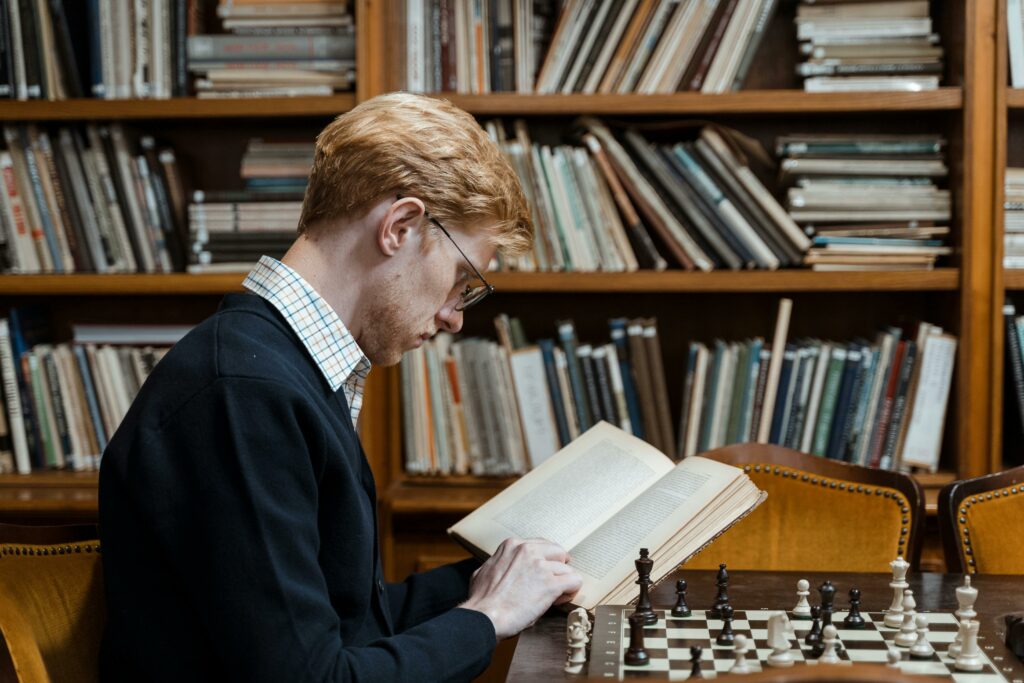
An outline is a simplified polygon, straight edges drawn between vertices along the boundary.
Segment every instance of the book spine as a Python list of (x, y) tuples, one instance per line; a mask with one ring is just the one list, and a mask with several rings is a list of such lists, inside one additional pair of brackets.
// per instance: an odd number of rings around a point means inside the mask
[(830, 430), (825, 454), (827, 458), (835, 460), (841, 459), (842, 453), (843, 439), (846, 432), (845, 427), (851, 407), (851, 402), (855, 386), (856, 377), (861, 361), (861, 351), (852, 346), (847, 351), (847, 356), (843, 369), (840, 387), (833, 413), (832, 426)]
[(834, 421), (835, 407), (839, 392), (847, 355), (847, 349), (835, 348), (832, 353), (823, 391), (815, 433), (812, 445), (812, 453), (823, 457), (827, 454), (830, 432)]
[(731, 90), (736, 91), (741, 90), (745, 82), (750, 69), (765, 35), (768, 25), (775, 13), (777, 5), (777, 0), (764, 0), (759, 12), (752, 34), (746, 42), (743, 54), (731, 85)]
[(759, 435), (769, 374), (771, 358), (771, 348), (762, 348), (760, 355), (760, 362), (751, 411), (751, 419), (750, 430), (747, 436), (747, 441), (757, 441)]
[(1, 0), (0, 5), (0, 98), (13, 98), (16, 93), (13, 46), (8, 5), (11, 0)]
[(34, 7), (34, 0), (11, 0), (19, 5), (18, 11), (20, 20), (23, 58), (25, 67), (26, 99), (38, 99), (43, 97), (41, 75), (41, 65), (39, 61), (39, 28)]
[(793, 374), (793, 368), (796, 358), (796, 349), (789, 345), (784, 352), (782, 365), (774, 407), (772, 423), (768, 441), (772, 444), (780, 444), (785, 418), (789, 404), (791, 381)]
[(610, 334), (612, 341), (616, 347), (619, 366), (628, 413), (633, 435), (641, 439), (645, 438), (642, 415), (637, 390), (633, 376), (627, 332), (627, 323), (625, 319), (619, 318), (609, 321)]
[(586, 431), (593, 424), (590, 414), (589, 406), (581, 367), (576, 351), (577, 347), (575, 328), (571, 322), (567, 321), (558, 325), (558, 333), (562, 348), (565, 353), (572, 392), (573, 401), (580, 431)]
[(542, 339), (537, 341), (543, 358), (548, 390), (550, 395), (555, 416), (560, 445), (564, 447), (570, 442), (569, 428), (563, 399), (555, 365), (555, 348), (554, 341), (550, 339)]
[(808, 381), (808, 359), (810, 355), (810, 349), (800, 347), (797, 351), (794, 367), (791, 394), (788, 402), (789, 406), (783, 425), (783, 429), (780, 438), (780, 445), (791, 448), (795, 448), (795, 442), (803, 418), (801, 398), (805, 392), (804, 388)]
[(30, 181), (31, 188), (40, 220), (47, 249), (53, 264), (53, 269), (58, 273), (67, 272), (64, 263), (59, 245), (55, 227), (43, 189), (38, 164), (28, 139), (27, 132), (23, 127), (18, 127), (19, 142)]
[(908, 340), (898, 376), (896, 391), (893, 402), (890, 421), (884, 440), (880, 468), (885, 469), (893, 469), (897, 443), (900, 434), (905, 413), (908, 388), (916, 359), (917, 351), (916, 342)]
[(886, 387), (872, 432), (872, 436), (869, 449), (869, 465), (873, 468), (879, 468), (881, 463), (883, 443), (891, 418), (892, 406), (899, 377), (899, 373), (903, 358), (906, 352), (907, 340), (901, 340), (898, 344), (892, 362), (887, 371), (887, 378)]
[(713, 61), (720, 48), (724, 34), (735, 12), (739, 0), (727, 0), (725, 7), (714, 28), (710, 39), (699, 60), (693, 73), (683, 77), (689, 91), (702, 91), (705, 79)]
[(629, 344), (634, 377), (638, 393), (644, 428), (645, 439), (650, 443), (661, 450), (661, 434), (657, 422), (654, 392), (650, 379), (650, 373), (646, 351), (643, 341), (643, 325), (630, 322), (626, 330)]
[(620, 421), (614, 396), (608, 363), (608, 353), (604, 347), (594, 348), (591, 355), (602, 415), (604, 419), (613, 424), (618, 425)]
[(1024, 358), (1020, 341), (1016, 331), (1015, 320), (1016, 313), (1014, 304), (1008, 300), (1003, 306), (1004, 328), (1006, 339), (1007, 359), (1010, 366), (1014, 390), (1017, 402), (1021, 426), (1024, 430)]
[(681, 404), (678, 433), (677, 451), (680, 457), (686, 455), (686, 445), (688, 422), (688, 417), (692, 403), (692, 394), (697, 368), (697, 363), (699, 351), (699, 345), (695, 342), (691, 342), (689, 346), (686, 369), (681, 394)]
[(587, 405), (592, 422), (591, 424), (595, 424), (606, 417), (603, 413), (597, 383), (596, 373), (592, 356), (593, 348), (588, 344), (577, 346), (577, 356), (580, 362)]
[(655, 319), (648, 319), (645, 324), (643, 333), (657, 416), (657, 421), (661, 434), (662, 452), (675, 460), (674, 441), (672, 430), (670, 409), (661, 346)]
[(49, 396), (42, 377), (38, 357), (34, 351), (28, 351), (22, 357), (22, 365), (26, 383), (32, 393), (37, 421), (37, 425), (41, 440), (40, 452), (43, 458), (43, 466), (49, 468), (56, 468), (59, 464), (56, 431), (53, 421), (52, 409), (49, 405)]
[(46, 385), (43, 389), (49, 393), (49, 404), (52, 408), (53, 420), (56, 428), (57, 442), (61, 454), (60, 465), (70, 464), (73, 460), (74, 452), (72, 445), (69, 428), (69, 417), (66, 413), (62, 395), (63, 389), (60, 384), (56, 365), (51, 348), (39, 353)]
[(726, 347), (723, 341), (716, 340), (710, 363), (703, 399), (703, 407), (700, 426), (700, 434), (697, 451), (704, 452), (713, 447), (714, 440), (713, 427), (716, 417), (720, 377), (726, 354)]
[(605, 347), (607, 355), (607, 364), (608, 374), (615, 406), (615, 411), (619, 421), (618, 426), (627, 433), (632, 433), (632, 425), (630, 421), (618, 356), (617, 348), (614, 343), (609, 342)]
[(19, 474), (29, 474), (32, 469), (25, 424), (18, 378), (15, 368), (9, 328), (8, 319), (0, 319), (0, 371), (2, 375), (5, 402), (8, 421), (8, 428), (10, 432), (16, 467)]

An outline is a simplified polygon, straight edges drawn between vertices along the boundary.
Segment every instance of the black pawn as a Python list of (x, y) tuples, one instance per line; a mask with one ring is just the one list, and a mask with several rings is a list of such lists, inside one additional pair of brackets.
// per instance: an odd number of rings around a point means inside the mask
[(649, 591), (650, 587), (653, 583), (650, 578), (653, 567), (653, 561), (649, 557), (649, 552), (647, 548), (641, 548), (639, 557), (635, 562), (638, 578), (636, 582), (640, 588), (635, 614), (642, 615), (644, 624), (652, 625), (657, 623), (657, 615), (654, 611), (650, 602)]
[(858, 630), (866, 628), (866, 622), (860, 613), (861, 593), (856, 587), (849, 590), (849, 600), (850, 606), (848, 615), (844, 618), (843, 623), (844, 627), (848, 629)]
[(834, 610), (834, 601), (836, 590), (831, 581), (827, 580), (818, 588), (821, 600), (821, 613), (822, 627), (832, 624), (832, 618)]
[(649, 664), (650, 659), (648, 654), (645, 649), (644, 640), (644, 618), (642, 614), (634, 613), (628, 617), (630, 628), (630, 644), (624, 656), (624, 664), (631, 666), (643, 666)]
[(818, 606), (812, 606), (810, 610), (812, 621), (811, 629), (805, 637), (805, 644), (813, 648), (822, 645), (822, 632), (823, 628), (821, 618), (821, 608)]
[(673, 617), (682, 618), (689, 617), (693, 614), (686, 602), (687, 581), (681, 579), (676, 581), (676, 588), (677, 600), (675, 605), (670, 612)]
[(691, 670), (689, 679), (702, 678), (701, 663), (702, 653), (703, 647), (695, 645), (690, 647), (691, 659)]
[(733, 616), (733, 610), (732, 606), (727, 604), (722, 607), (722, 614), (723, 626), (719, 634), (716, 639), (716, 644), (721, 645), (732, 645), (735, 639), (732, 626)]
[(715, 618), (721, 618), (722, 614), (721, 611), (722, 607), (729, 604), (728, 588), (729, 576), (726, 568), (726, 564), (722, 563), (720, 565), (716, 580), (718, 591), (715, 601), (712, 607), (708, 612), (708, 616)]

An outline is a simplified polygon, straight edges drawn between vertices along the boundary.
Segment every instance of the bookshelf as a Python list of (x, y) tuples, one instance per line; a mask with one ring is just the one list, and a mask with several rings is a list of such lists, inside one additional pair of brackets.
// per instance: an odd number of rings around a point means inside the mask
[[(582, 337), (604, 338), (604, 320), (615, 315), (657, 315), (670, 379), (673, 419), (678, 416), (682, 347), (689, 340), (770, 335), (776, 299), (786, 294), (795, 300), (792, 334), (842, 338), (872, 334), (880, 325), (925, 319), (951, 330), (960, 340), (941, 463), (946, 476), (973, 476), (996, 470), (1002, 397), (991, 378), (1001, 376), (1001, 348), (998, 319), (1003, 287), (1024, 289), (1024, 273), (992, 274), (1001, 260), (1000, 241), (989, 226), (1001, 224), (998, 193), (1009, 118), (1024, 120), (1024, 94), (1005, 88), (1005, 27), (1000, 8), (985, 0), (933, 1), (931, 5), (947, 56), (944, 86), (934, 91), (911, 93), (804, 93), (792, 68), (797, 61), (792, 3), (784, 3), (772, 23), (747, 90), (727, 94), (603, 95), (440, 94), (480, 118), (521, 117), (558, 131), (580, 114), (607, 115), (639, 122), (700, 117), (730, 125), (770, 145), (776, 135), (791, 132), (938, 132), (948, 139), (949, 185), (954, 191), (953, 256), (944, 267), (925, 272), (865, 273), (817, 273), (806, 271), (583, 273), (495, 273), (496, 294), (471, 312), (465, 332), (492, 337), (490, 319), (500, 311), (522, 317), (530, 337), (551, 333), (555, 318), (574, 316)], [(0, 121), (45, 122), (121, 120), (158, 134), (190, 161), (189, 174), (196, 187), (231, 187), (245, 139), (259, 135), (312, 136), (331, 118), (363, 100), (396, 87), (397, 65), (387, 30), (394, 25), (393, 4), (357, 1), (357, 92), (332, 96), (244, 100), (40, 101), (0, 101)], [(395, 577), (455, 551), (442, 536), (445, 527), (508, 484), (506, 479), (413, 479), (402, 472), (398, 372), (379, 368), (371, 374), (361, 425), (364, 445), (376, 475), (382, 506), (382, 542), (388, 574)], [(240, 290), (241, 275), (130, 275), (0, 276), (0, 307), (39, 303), (49, 307), (59, 332), (70, 322), (197, 322), (213, 312), (222, 293)], [(35, 510), (43, 517), (64, 509), (70, 516), (90, 509), (76, 498), (57, 496), (49, 502), (44, 493), (95, 491), (95, 478), (47, 472), (27, 478), (0, 478), (0, 518)]]

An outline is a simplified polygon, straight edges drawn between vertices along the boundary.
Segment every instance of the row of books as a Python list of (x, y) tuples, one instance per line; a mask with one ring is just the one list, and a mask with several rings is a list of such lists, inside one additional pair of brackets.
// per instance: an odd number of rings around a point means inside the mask
[(1012, 168), (1008, 167), (1005, 172), (1004, 219), (1004, 250), (1003, 267), (1013, 269), (1024, 268), (1024, 168)]
[(477, 338), (458, 339), (446, 333), (404, 356), (401, 365), (403, 432), (406, 471), (416, 474), (518, 475), (536, 466), (598, 422), (606, 421), (649, 441), (665, 453), (673, 454), (674, 446), (662, 355), (655, 319), (609, 320), (610, 342), (580, 344), (573, 321), (557, 322), (557, 338), (540, 339), (534, 346), (528, 342), (517, 320), (499, 316), (495, 322), (500, 342)]
[(804, 78), (804, 89), (809, 92), (898, 91), (923, 91), (938, 89), (943, 68), (943, 49), (933, 28), (928, 0), (862, 0), (846, 3), (822, 3), (815, 0), (802, 0), (798, 7), (795, 22), (803, 62), (797, 65), (797, 74)]
[(188, 70), (196, 77), (193, 85), (199, 98), (208, 98), (329, 95), (336, 91), (353, 89), (355, 81), (355, 33), (350, 9), (346, 0), (325, 0), (290, 2), (269, 2), (246, 0), (221, 0), (216, 10), (225, 34), (190, 35), (188, 39)]
[(89, 124), (79, 128), (63, 127), (50, 132), (32, 125), (2, 127), (6, 149), (0, 152), (0, 172), (4, 184), (0, 196), (0, 258), (5, 272), (19, 273), (128, 272), (168, 272), (184, 269), (185, 195), (174, 150), (145, 135), (134, 143), (119, 124), (101, 125)]
[(953, 252), (944, 242), (952, 214), (950, 191), (936, 186), (949, 172), (944, 160), (945, 141), (941, 137), (924, 135), (815, 135), (781, 136), (777, 142), (782, 185), (787, 186), (786, 205), (790, 215), (814, 240), (803, 261), (814, 270), (930, 270), (938, 258)]
[(636, 129), (612, 130), (599, 120), (587, 117), (579, 120), (583, 146), (550, 146), (534, 143), (524, 123), (516, 121), (514, 135), (508, 137), (500, 123), (487, 126), (518, 172), (531, 207), (537, 232), (533, 253), (502, 267), (521, 270), (593, 270), (628, 271), (639, 268), (661, 270), (673, 265), (689, 270), (761, 268), (768, 269), (800, 265), (810, 242), (751, 168), (753, 159), (761, 159), (765, 168), (775, 170), (760, 144), (724, 127), (679, 124), (685, 141), (668, 144), (650, 141)]
[[(26, 313), (13, 308), (9, 318), (0, 319), (0, 366), (4, 387), (0, 412), (0, 473), (18, 472), (25, 475), (34, 470), (50, 469), (97, 470), (102, 453), (146, 378), (168, 349), (149, 345), (115, 346), (103, 342), (111, 330), (93, 329), (74, 330), (75, 340), (70, 343), (53, 344), (34, 341), (46, 336), (45, 324), (34, 311)], [(170, 344), (185, 332), (175, 327), (172, 334), (157, 334)], [(136, 338), (137, 332), (114, 331), (123, 341)], [(101, 343), (87, 342), (88, 337)]]
[(92, 96), (108, 99), (137, 98), (167, 98), (187, 94), (188, 87), (185, 63), (185, 37), (197, 11), (194, 3), (169, 0), (149, 0), (143, 3), (118, 0), (0, 0), (0, 96), (22, 100), (37, 99), (57, 100)]

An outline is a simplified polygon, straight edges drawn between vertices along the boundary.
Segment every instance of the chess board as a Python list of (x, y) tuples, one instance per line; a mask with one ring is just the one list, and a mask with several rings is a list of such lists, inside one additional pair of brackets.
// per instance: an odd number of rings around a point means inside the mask
[[(694, 610), (691, 617), (677, 619), (663, 610), (657, 611), (659, 621), (645, 629), (645, 647), (651, 659), (648, 665), (639, 667), (623, 665), (623, 656), (629, 645), (628, 615), (634, 610), (632, 606), (597, 606), (591, 643), (589, 676), (618, 680), (651, 677), (685, 680), (691, 671), (690, 646), (702, 646), (702, 675), (708, 678), (728, 672), (734, 661), (733, 647), (714, 644), (722, 625), (722, 620), (708, 617), (703, 610)], [(957, 622), (952, 613), (922, 612), (929, 617), (929, 640), (937, 651), (929, 659), (911, 659), (908, 648), (896, 648), (902, 655), (900, 668), (903, 673), (950, 677), (958, 683), (1016, 683), (1024, 678), (1024, 666), (990, 634), (978, 635), (984, 666), (981, 672), (956, 672), (952, 659), (946, 655), (946, 649), (956, 636)], [(837, 665), (819, 664), (804, 643), (804, 638), (812, 626), (810, 620), (797, 620), (789, 613), (793, 631), (790, 635), (795, 666), (839, 666), (860, 663), (885, 665), (887, 652), (899, 630), (884, 626), (884, 613), (861, 613), (867, 623), (863, 630), (848, 630), (841, 626), (845, 611), (837, 611), (833, 617), (840, 643), (838, 652), (842, 663)], [(748, 637), (747, 661), (755, 671), (770, 667), (765, 662), (772, 650), (767, 644), (767, 626), (769, 617), (779, 610), (762, 609), (755, 611), (735, 610), (733, 622), (733, 632)]]

